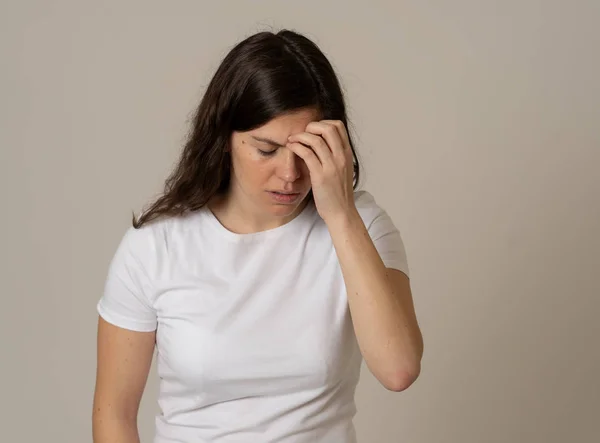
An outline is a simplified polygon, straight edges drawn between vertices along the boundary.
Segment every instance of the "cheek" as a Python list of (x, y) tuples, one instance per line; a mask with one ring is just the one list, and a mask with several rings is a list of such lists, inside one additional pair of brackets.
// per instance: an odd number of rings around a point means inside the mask
[(245, 182), (259, 184), (266, 182), (272, 174), (273, 167), (271, 163), (267, 161), (259, 154), (250, 148), (247, 148), (240, 152), (239, 152), (234, 161), (234, 167), (237, 176)]

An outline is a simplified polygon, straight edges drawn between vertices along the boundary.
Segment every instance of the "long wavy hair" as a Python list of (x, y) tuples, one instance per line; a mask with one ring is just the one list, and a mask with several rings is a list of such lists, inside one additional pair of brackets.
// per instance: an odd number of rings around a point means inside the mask
[[(137, 219), (133, 213), (132, 225), (137, 229), (154, 219), (181, 215), (189, 211), (195, 211), (206, 205), (213, 196), (225, 193), (228, 189), (230, 179), (231, 159), (227, 148), (233, 131), (249, 131), (265, 124), (275, 117), (304, 108), (316, 108), (322, 119), (341, 120), (348, 129), (353, 157), (353, 189), (357, 188), (360, 176), (359, 160), (350, 133), (344, 98), (338, 79), (331, 64), (316, 44), (306, 37), (296, 32), (284, 29), (276, 33), (264, 31), (254, 34), (235, 45), (224, 58), (210, 82), (194, 115), (192, 126), (180, 158), (173, 171), (166, 180), (163, 193)], [(311, 191), (306, 198), (313, 198)]]

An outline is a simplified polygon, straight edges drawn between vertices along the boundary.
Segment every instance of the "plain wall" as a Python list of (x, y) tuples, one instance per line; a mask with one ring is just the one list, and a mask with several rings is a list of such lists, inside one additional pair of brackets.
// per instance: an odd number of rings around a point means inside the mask
[[(426, 343), (421, 378), (404, 393), (391, 393), (380, 386), (364, 366), (357, 394), (357, 429), (361, 443), (484, 443), (509, 442), (552, 443), (600, 441), (600, 320), (600, 60), (600, 1), (479, 1), (475, 0), (378, 2), (190, 1), (0, 1), (0, 138), (2, 305), (0, 311), (1, 355), (0, 440), (9, 442), (91, 442), (91, 406), (95, 377), (96, 303), (102, 291), (109, 261), (132, 215), (160, 191), (186, 136), (189, 119), (219, 61), (236, 42), (259, 30), (293, 28), (315, 40), (333, 63), (346, 90), (351, 119), (367, 174), (363, 185), (392, 216), (403, 235), (409, 259), (416, 308)], [(138, 420), (143, 443), (152, 441), (157, 381), (153, 368)]]

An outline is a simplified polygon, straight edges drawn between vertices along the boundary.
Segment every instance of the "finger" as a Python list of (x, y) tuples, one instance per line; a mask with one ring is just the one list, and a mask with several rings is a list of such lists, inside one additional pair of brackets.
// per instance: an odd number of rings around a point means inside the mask
[(346, 127), (341, 120), (321, 120), (321, 122), (328, 124), (333, 125), (337, 130), (343, 145), (344, 149), (351, 149), (350, 144), (349, 135)]
[(337, 159), (344, 159), (346, 156), (345, 150), (342, 139), (337, 128), (332, 124), (321, 122), (312, 122), (307, 125), (306, 132), (318, 135), (325, 140), (331, 151), (334, 158)]
[(288, 138), (288, 141), (293, 142), (298, 142), (306, 145), (314, 151), (319, 160), (322, 165), (333, 164), (332, 152), (324, 138), (318, 135), (306, 132), (302, 132), (293, 135)]
[(296, 142), (288, 142), (286, 146), (293, 152), (304, 160), (309, 170), (311, 177), (315, 177), (322, 173), (322, 165), (314, 151), (300, 143)]

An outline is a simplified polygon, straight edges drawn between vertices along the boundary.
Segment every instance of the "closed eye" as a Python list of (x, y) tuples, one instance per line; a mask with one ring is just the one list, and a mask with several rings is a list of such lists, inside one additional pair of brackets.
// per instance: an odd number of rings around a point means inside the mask
[(267, 138), (255, 136), (251, 137), (257, 142), (263, 145), (268, 145), (272, 147), (277, 148), (276, 149), (269, 151), (258, 150), (261, 155), (272, 155), (277, 149), (278, 148), (282, 147), (286, 146), (285, 145), (274, 140)]
[(265, 151), (258, 149), (257, 150), (261, 156), (265, 156), (265, 157), (274, 155), (277, 150), (278, 149), (276, 149), (272, 151)]

